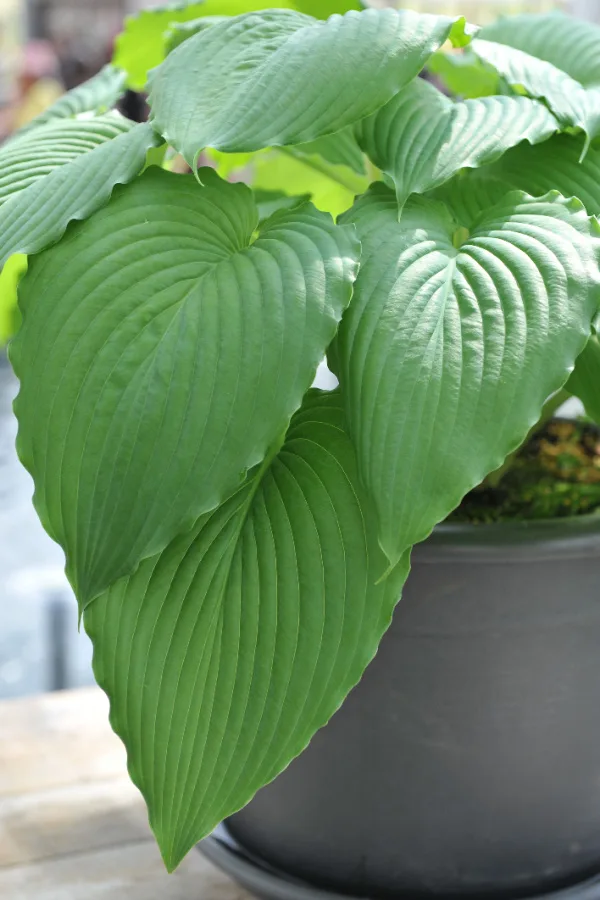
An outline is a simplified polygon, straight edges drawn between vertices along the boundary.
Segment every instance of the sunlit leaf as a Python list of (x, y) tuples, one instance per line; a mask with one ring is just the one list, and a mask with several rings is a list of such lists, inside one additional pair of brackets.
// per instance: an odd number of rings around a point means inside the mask
[(464, 99), (488, 96), (500, 93), (500, 80), (496, 71), (482, 63), (468, 47), (462, 50), (454, 50), (447, 52), (441, 50), (434, 53), (427, 64), (427, 69), (441, 80), (447, 89), (453, 94)]
[(559, 12), (553, 12), (545, 15), (535, 14), (523, 14), (504, 17), (483, 28), (479, 34), (481, 38), (514, 47), (540, 59), (548, 62), (559, 68), (581, 84), (589, 87), (600, 84), (600, 26)]
[(339, 374), (363, 480), (376, 504), (380, 523), (380, 542), (390, 562), (394, 565), (413, 541), (420, 540), (523, 441), (548, 396), (564, 384), (589, 335), (591, 321), (600, 301), (600, 228), (577, 200), (565, 200), (555, 192), (537, 200), (519, 192), (509, 192), (490, 208), (484, 195), (474, 216), (458, 216), (458, 210), (425, 198), (411, 197), (399, 223), (395, 196), (381, 185), (362, 198), (344, 220), (355, 222), (364, 250), (353, 302), (344, 318), (337, 342)]
[(151, 77), (150, 103), (155, 126), (191, 164), (203, 148), (210, 147), (230, 152), (244, 152), (272, 146), (299, 144), (339, 131), (378, 109), (417, 74), (434, 50), (450, 37), (459, 43), (466, 41), (464, 20), (387, 9), (353, 12), (321, 22), (293, 11), (273, 10), (241, 16), (217, 24), (194, 35), (174, 50)]
[(512, 187), (524, 190), (533, 195), (538, 196), (554, 188), (567, 197), (574, 196), (581, 200), (590, 215), (600, 215), (600, 149), (592, 146), (581, 161), (584, 139), (581, 135), (562, 134), (553, 137), (543, 144), (534, 147), (522, 145), (511, 150), (495, 163), (481, 171), (481, 175), (499, 178)]
[(17, 291), (19, 282), (27, 267), (27, 257), (22, 254), (14, 254), (5, 264), (0, 272), (0, 346), (4, 345), (15, 334), (20, 318), (17, 306)]
[(56, 119), (29, 131), (17, 140), (0, 146), (0, 204), (4, 203), (10, 196), (26, 188), (55, 169), (65, 165), (106, 142), (132, 129), (134, 123), (117, 114), (110, 114), (86, 120), (72, 119)]
[(564, 127), (574, 127), (582, 130), (588, 138), (586, 148), (592, 140), (600, 134), (600, 69), (596, 85), (582, 85), (562, 68), (517, 48), (517, 27), (514, 43), (508, 34), (504, 35), (504, 40), (501, 44), (496, 38), (490, 40), (480, 37), (491, 33), (485, 28), (471, 46), (474, 53), (482, 60), (495, 68), (505, 81), (514, 88), (523, 89), (532, 97), (544, 100)]
[[(71, 220), (84, 219), (107, 202), (115, 185), (126, 183), (135, 177), (144, 167), (148, 150), (162, 141), (148, 124), (140, 124), (125, 133), (106, 141), (36, 179), (22, 190), (18, 190), (0, 205), (0, 267), (14, 253), (33, 253), (58, 240)], [(23, 183), (14, 181), (16, 187)], [(5, 186), (5, 195), (10, 186)]]
[(127, 85), (134, 90), (143, 90), (146, 84), (148, 71), (161, 63), (166, 54), (165, 34), (173, 23), (182, 22), (195, 19), (202, 14), (204, 3), (200, 0), (182, 0), (182, 2), (174, 2), (142, 11), (126, 18), (123, 32), (116, 38), (113, 63), (126, 73)]

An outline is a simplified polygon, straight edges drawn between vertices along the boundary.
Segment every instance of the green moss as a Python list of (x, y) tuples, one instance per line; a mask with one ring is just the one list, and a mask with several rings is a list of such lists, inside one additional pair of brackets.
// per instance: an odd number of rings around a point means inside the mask
[(581, 515), (600, 510), (600, 433), (596, 426), (582, 421), (553, 420), (536, 432), (519, 452), (498, 484), (492, 485), (485, 482), (467, 495), (459, 507), (448, 519), (454, 522), (488, 523), (509, 520), (533, 520)]

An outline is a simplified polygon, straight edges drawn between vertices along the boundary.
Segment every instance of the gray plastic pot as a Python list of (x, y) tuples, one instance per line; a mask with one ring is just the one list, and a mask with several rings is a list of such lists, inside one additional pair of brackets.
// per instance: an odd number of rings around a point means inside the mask
[(532, 524), (440, 527), (428, 541), (414, 550), (413, 570), (392, 624), (373, 663), (337, 714), (287, 770), (226, 824), (230, 836), (247, 852), (294, 879), (350, 897), (523, 897), (541, 895), (583, 882), (600, 873), (600, 517), (583, 517)]

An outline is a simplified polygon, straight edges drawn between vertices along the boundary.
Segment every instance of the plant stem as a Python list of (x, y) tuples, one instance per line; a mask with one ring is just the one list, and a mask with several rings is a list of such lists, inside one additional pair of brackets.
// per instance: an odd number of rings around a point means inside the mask
[(488, 475), (485, 480), (486, 484), (492, 487), (497, 487), (504, 476), (511, 467), (516, 456), (522, 447), (526, 444), (533, 434), (541, 428), (544, 424), (552, 419), (557, 411), (572, 395), (564, 387), (555, 394), (544, 404), (540, 418), (529, 431), (525, 439), (520, 446), (507, 456), (503, 464), (496, 470)]

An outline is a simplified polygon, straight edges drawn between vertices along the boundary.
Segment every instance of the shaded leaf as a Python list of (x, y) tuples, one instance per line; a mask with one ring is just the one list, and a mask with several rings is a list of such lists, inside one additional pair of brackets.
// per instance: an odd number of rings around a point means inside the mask
[(525, 97), (498, 96), (454, 102), (429, 83), (421, 79), (416, 79), (373, 116), (363, 121), (357, 128), (360, 144), (375, 165), (391, 176), (395, 186), (399, 205), (403, 206), (411, 193), (422, 193), (445, 182), (462, 168), (474, 168), (498, 158), (509, 148), (524, 140), (535, 143), (545, 140), (558, 129), (557, 121), (544, 105)]
[(363, 153), (356, 139), (353, 127), (349, 127), (340, 132), (319, 138), (314, 141), (297, 145), (295, 150), (309, 156), (314, 155), (320, 156), (332, 164), (346, 166), (361, 176), (366, 174), (366, 167)]
[(376, 542), (376, 524), (358, 479), (352, 445), (344, 429), (344, 419), (337, 393), (310, 392), (293, 420), (282, 450), (220, 508), (199, 520), (190, 532), (177, 538), (160, 555), (145, 561), (134, 575), (117, 583), (86, 610), (85, 624), (94, 644), (94, 672), (111, 701), (111, 724), (127, 746), (130, 775), (148, 802), (151, 823), (169, 870), (174, 868), (189, 849), (226, 817), (247, 803), (259, 788), (279, 774), (335, 712), (371, 660), (390, 619), (408, 570), (407, 556), (385, 585), (374, 584), (385, 562)]
[(144, 168), (147, 151), (162, 142), (149, 124), (143, 123), (83, 154), (33, 182), (7, 199), (0, 207), (0, 267), (14, 253), (34, 253), (56, 241), (62, 236), (69, 222), (75, 219), (85, 219), (107, 202), (115, 185), (129, 182)]
[(336, 346), (340, 379), (362, 477), (377, 506), (380, 524), (380, 542), (390, 562), (395, 565), (410, 544), (420, 540), (523, 441), (548, 396), (564, 384), (589, 335), (591, 321), (600, 299), (598, 222), (589, 219), (580, 203), (552, 193), (538, 200), (519, 192), (507, 193), (490, 209), (485, 196), (475, 217), (456, 220), (445, 205), (419, 196), (410, 199), (399, 222), (394, 194), (381, 185), (362, 198), (344, 220), (355, 222), (364, 250), (353, 302), (342, 322)]
[(566, 386), (567, 390), (580, 399), (588, 416), (600, 425), (600, 344), (597, 335), (593, 333), (581, 355), (577, 359), (574, 370)]
[(199, 515), (215, 508), (240, 485), (249, 469), (261, 462), (273, 442), (283, 433), (311, 383), (351, 295), (359, 248), (351, 228), (341, 228), (309, 205), (276, 215), (261, 226), (257, 240), (258, 212), (248, 187), (224, 183), (209, 169), (202, 170), (203, 188), (194, 178), (151, 168), (82, 226), (73, 226), (63, 243), (33, 258), (19, 293), (23, 322), (10, 356), (22, 386), (15, 407), (19, 421), (18, 450), (35, 481), (35, 506), (48, 532), (65, 550), (68, 574), (82, 609), (119, 577), (133, 572), (143, 558), (162, 551), (175, 536), (191, 528)]
[(31, 131), (55, 119), (71, 118), (84, 113), (91, 112), (97, 114), (101, 114), (110, 110), (115, 106), (124, 92), (125, 76), (124, 72), (112, 65), (107, 65), (95, 76), (62, 96), (50, 107), (16, 132), (11, 138), (11, 143)]
[(206, 146), (230, 152), (244, 152), (272, 146), (304, 143), (341, 130), (379, 108), (416, 75), (433, 51), (449, 37), (459, 42), (466, 41), (463, 20), (386, 9), (354, 12), (322, 22), (292, 11), (276, 10), (249, 14), (218, 23), (188, 39), (169, 55), (151, 78), (150, 106), (157, 129), (191, 163)]

